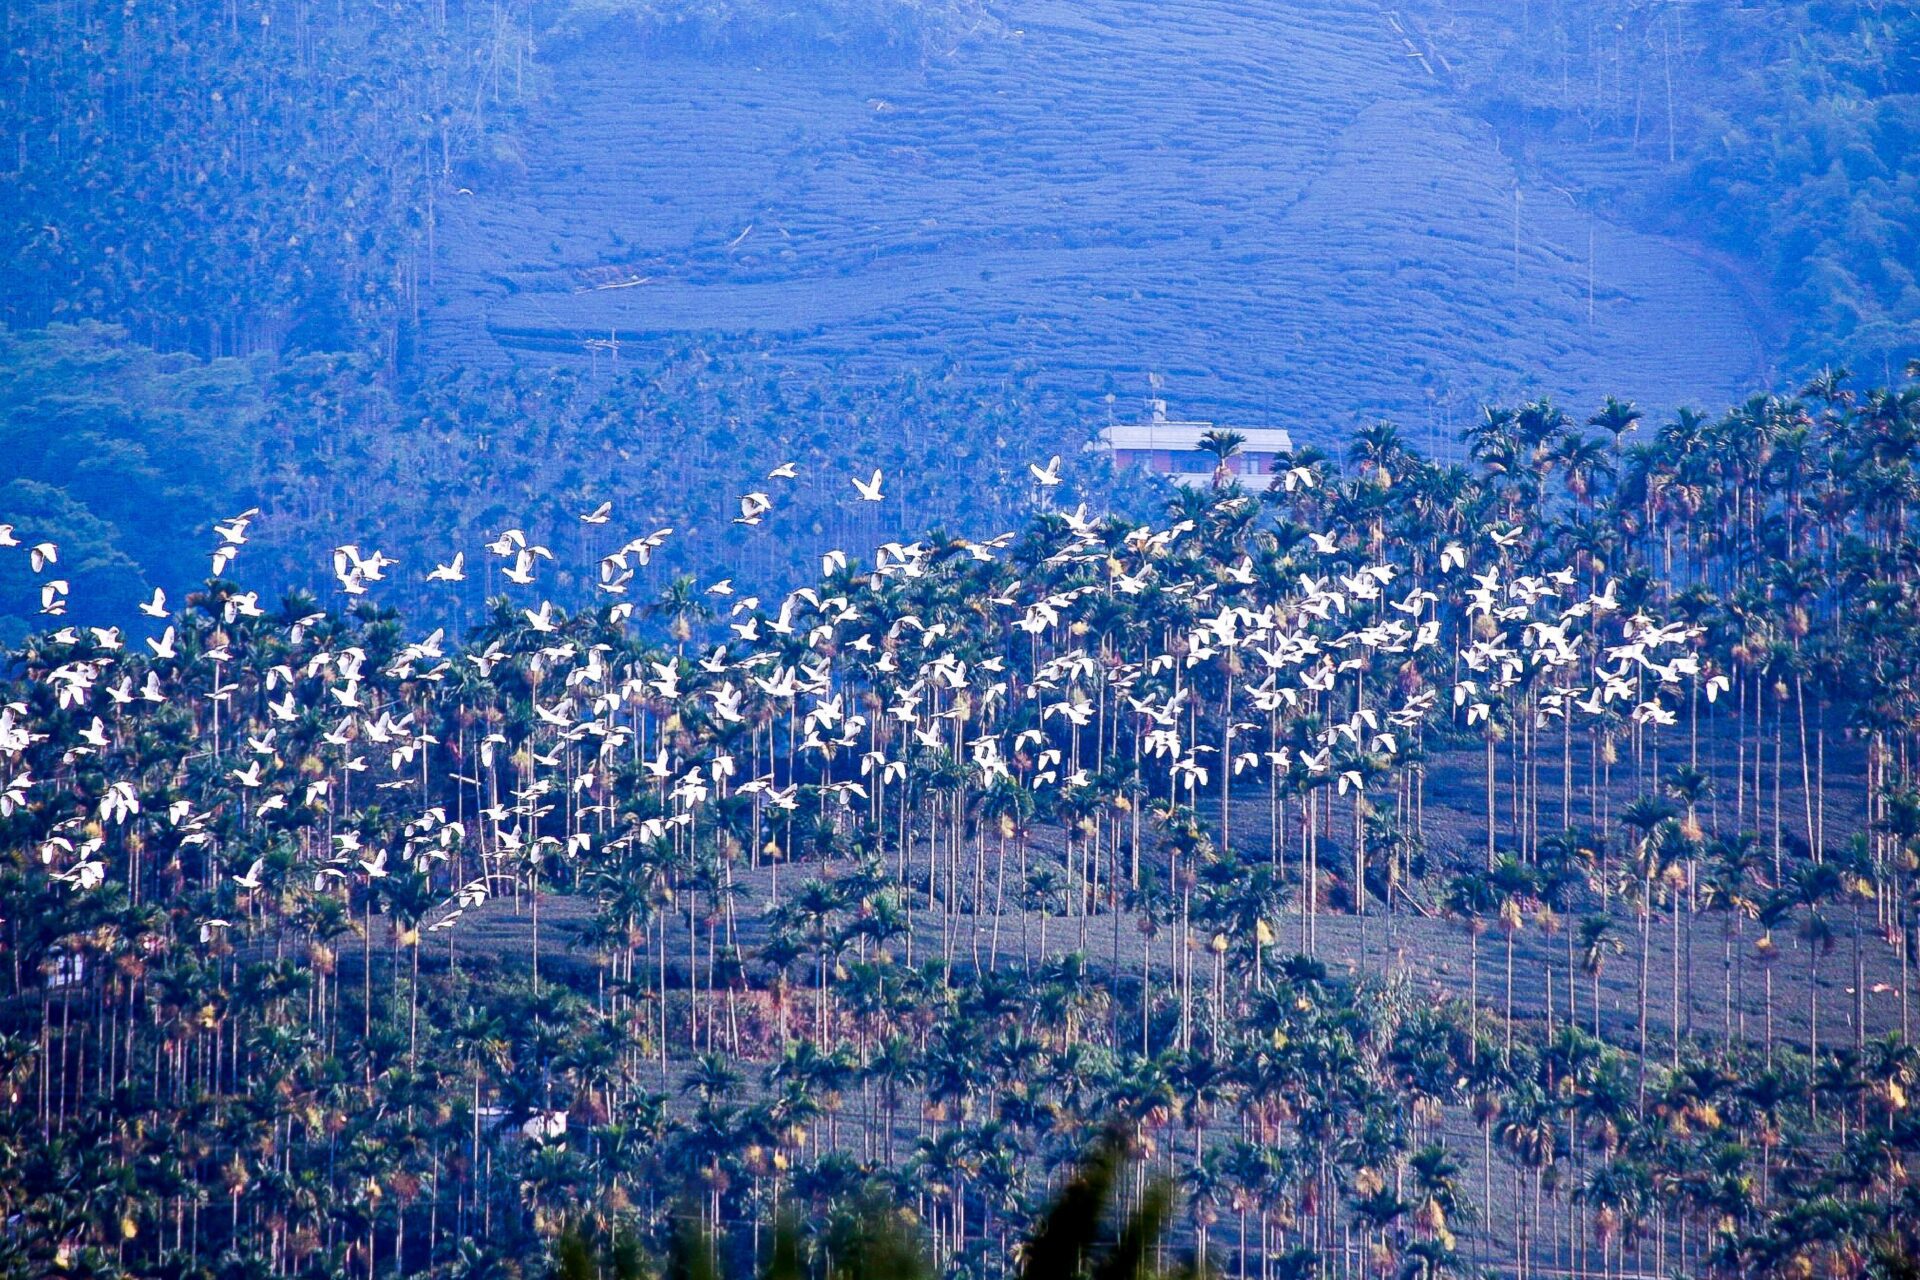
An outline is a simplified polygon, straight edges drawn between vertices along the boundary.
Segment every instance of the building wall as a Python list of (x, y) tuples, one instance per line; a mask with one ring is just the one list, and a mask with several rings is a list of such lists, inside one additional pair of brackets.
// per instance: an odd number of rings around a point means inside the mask
[[(1214, 457), (1202, 451), (1115, 449), (1113, 453), (1114, 465), (1119, 469), (1137, 466), (1162, 475), (1183, 475), (1210, 474), (1216, 465)], [(1274, 471), (1278, 455), (1270, 452), (1243, 452), (1230, 459), (1229, 472), (1241, 475), (1267, 475)]]

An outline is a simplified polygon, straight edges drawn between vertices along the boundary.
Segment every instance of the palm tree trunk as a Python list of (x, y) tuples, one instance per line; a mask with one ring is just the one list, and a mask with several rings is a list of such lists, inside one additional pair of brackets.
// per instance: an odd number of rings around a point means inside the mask
[(1651, 876), (1646, 876), (1640, 908), (1640, 942), (1638, 1008), (1639, 1026), (1638, 1049), (1638, 1103), (1640, 1110), (1644, 1113), (1648, 1043), (1648, 1013), (1651, 895), (1652, 889)]

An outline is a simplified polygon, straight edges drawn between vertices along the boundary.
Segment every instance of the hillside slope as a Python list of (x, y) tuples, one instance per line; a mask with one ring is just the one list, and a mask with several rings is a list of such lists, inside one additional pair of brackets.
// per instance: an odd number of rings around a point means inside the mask
[(1636, 233), (1591, 215), (1534, 169), (1520, 188), (1492, 130), (1457, 103), (1379, 8), (1343, 0), (1272, 7), (1235, 0), (1102, 6), (1015, 0), (998, 28), (924, 60), (855, 58), (763, 42), (720, 51), (609, 27), (544, 51), (551, 83), (523, 130), (518, 160), (475, 175), (447, 213), (426, 329), (427, 351), (442, 365), (605, 361), (588, 340), (617, 338), (627, 361), (692, 334), (741, 335), (800, 371), (957, 360), (985, 377), (1023, 362), (1091, 407), (1110, 388), (1131, 402), (1156, 370), (1186, 411), (1289, 422), (1311, 435), (1356, 416), (1390, 412), (1413, 426), (1443, 425), (1484, 398), (1541, 390), (1584, 403), (1609, 389), (1653, 406), (1724, 402), (1763, 374), (1760, 331), (1738, 286), (1688, 246)]

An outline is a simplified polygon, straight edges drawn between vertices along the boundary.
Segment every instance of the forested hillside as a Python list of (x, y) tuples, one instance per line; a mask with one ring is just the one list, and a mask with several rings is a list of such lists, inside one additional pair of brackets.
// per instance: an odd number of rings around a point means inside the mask
[[(40, 332), (0, 334), (0, 449), (9, 462), (0, 510), (22, 538), (54, 537), (69, 549), (62, 567), (80, 596), (105, 604), (105, 620), (129, 620), (133, 604), (161, 588), (174, 599), (207, 573), (206, 539), (217, 514), (259, 505), (264, 513), (249, 538), (263, 577), (279, 585), (329, 590), (328, 551), (346, 540), (399, 557), (405, 570), (392, 601), (450, 624), (474, 621), (499, 581), (482, 571), (455, 593), (423, 590), (419, 575), (485, 530), (519, 526), (566, 557), (554, 593), (571, 607), (608, 597), (593, 562), (614, 547), (577, 515), (614, 500), (633, 521), (675, 528), (679, 536), (617, 589), (647, 599), (682, 572), (733, 569), (784, 584), (814, 571), (823, 551), (916, 520), (983, 535), (1012, 520), (1033, 494), (1028, 463), (1077, 450), (1086, 437), (1068, 410), (1023, 378), (984, 387), (951, 371), (921, 376), (909, 371), (858, 382), (766, 378), (753, 351), (678, 350), (648, 369), (591, 379), (568, 369), (439, 379), (409, 391), (394, 388), (375, 358), (355, 352), (201, 360), (185, 355), (161, 357), (102, 326), (57, 326)], [(0, 559), (0, 637), (20, 635), (39, 614), (38, 585), (16, 565)], [(800, 461), (809, 475), (751, 527), (738, 524), (739, 498), (782, 461)], [(881, 509), (862, 509), (845, 477), (879, 465), (897, 476)], [(1069, 470), (1106, 495), (1111, 477), (1077, 458)], [(1123, 507), (1150, 504), (1151, 492), (1114, 494)], [(779, 537), (748, 538), (760, 526)]]
[(1848, 3), (1823, 0), (1703, 5), (1632, 0), (1532, 0), (1519, 4), (1465, 0), (1412, 0), (1406, 14), (1414, 39), (1526, 167), (1554, 174), (1589, 208), (1621, 210), (1635, 223), (1708, 243), (1757, 269), (1753, 305), (1773, 309), (1772, 362), (1792, 377), (1841, 362), (1889, 377), (1920, 343), (1920, 290), (1913, 271), (1920, 247), (1920, 17), (1910, 4)]
[[(358, 544), (333, 559), (325, 602), (255, 575), (261, 514), (227, 511), (206, 544), (222, 572), (120, 629), (95, 624), (122, 603), (80, 593), (57, 543), (0, 547), (48, 610), (35, 634), (5, 650), (0, 714), (0, 1274), (12, 1277), (562, 1277), (749, 1273), (792, 1280), (891, 1248), (882, 1276), (999, 1277), (1093, 1235), (1117, 1258), (1193, 1254), (1238, 1277), (1584, 1276), (1899, 1280), (1920, 1258), (1912, 949), (1920, 891), (1919, 367), (1891, 390), (1830, 379), (1711, 418), (1645, 419), (1617, 400), (1587, 418), (1538, 401), (1488, 411), (1444, 464), (1385, 424), (1357, 431), (1336, 457), (1303, 447), (1263, 498), (1239, 490), (1228, 467), (1141, 522), (1057, 509), (1073, 485), (1037, 467), (1038, 508), (987, 539), (907, 529), (885, 499), (911, 478), (767, 468), (741, 508), (775, 509), (794, 486), (845, 487), (871, 521), (800, 590), (763, 589), (749, 548), (786, 537), (761, 523), (724, 573), (564, 608), (566, 575), (614, 578), (675, 540), (625, 501), (573, 512), (585, 546), (546, 547), (503, 518), (471, 529), (431, 574)], [(1136, 1233), (1080, 1203), (1077, 1235), (1041, 1223), (1060, 1168), (1103, 1131), (1132, 1164), (1109, 1185)], [(483, 577), (498, 584), (473, 625), (454, 633), (391, 606), (424, 590), (457, 598)]]
[(7, 198), (0, 236), (5, 319), (16, 327), (87, 317), (124, 324), (139, 342), (209, 355), (367, 348), (393, 361), (411, 327), (434, 248), (434, 210), (457, 157), (486, 153), (525, 87), (529, 66), (523, 13), (494, 4), (367, 4), (346, 8), (298, 2), (163, 0), (149, 4), (34, 2), (8, 5), (0, 71), (5, 84)]
[[(1740, 385), (1747, 326), (1788, 341), (1757, 354), (1799, 376), (1821, 363), (1895, 354), (1912, 340), (1916, 19), (1906, 6), (1831, 2), (1711, 6), (1607, 0), (1423, 0), (1385, 11), (1352, 0), (1254, 9), (1225, 4), (1120, 10), (1086, 22), (1065, 4), (852, 0), (788, 10), (762, 3), (446, 4), (341, 10), (284, 0), (123, 5), (29, 0), (6, 10), (4, 316), (15, 327), (82, 317), (124, 323), (139, 341), (211, 354), (366, 347), (407, 360), (417, 314), (489, 286), (555, 294), (545, 321), (524, 303), (476, 318), (502, 336), (713, 331), (803, 333), (888, 309), (836, 299), (831, 283), (872, 268), (967, 262), (942, 274), (895, 277), (896, 292), (965, 315), (1050, 324), (1046, 306), (1125, 313), (1141, 334), (1129, 361), (1065, 360), (1107, 374), (1156, 365), (1186, 309), (1397, 311), (1465, 278), (1447, 254), (1513, 255), (1510, 198), (1520, 188), (1519, 272), (1477, 271), (1473, 285), (1512, 328), (1439, 323), (1408, 390), (1382, 382), (1355, 405), (1420, 404), (1424, 373), (1459, 398), (1494, 389), (1489, 377), (1447, 376), (1449, 360), (1582, 393), (1623, 309), (1658, 327), (1678, 304), (1700, 349), (1717, 323), (1725, 351), (1693, 370), (1664, 362), (1692, 399), (1716, 399)], [(1715, 314), (1727, 300), (1683, 259), (1688, 240), (1719, 245), (1769, 275), (1746, 320)], [(1242, 409), (1267, 402), (1298, 367), (1270, 355), (1266, 364), (1192, 370)], [(667, 297), (624, 319), (605, 296), (575, 316), (563, 276), (596, 286), (654, 273)], [(1289, 357), (1340, 367), (1341, 328), (1276, 328)], [(1347, 299), (1300, 274), (1304, 257), (1346, 270)], [(928, 341), (930, 316), (909, 309), (877, 332)], [(441, 229), (450, 212), (461, 227), (441, 290)], [(1594, 231), (1594, 321), (1586, 326), (1587, 231)], [(1565, 331), (1546, 348), (1527, 347), (1541, 321)], [(1681, 260), (1637, 233), (1668, 229)]]
[[(759, 2), (317, 6), (297, 0), (23, 3), (7, 8), (0, 78), (0, 311), (9, 327), (0, 398), (10, 522), (66, 529), (82, 576), (146, 590), (192, 581), (190, 544), (233, 499), (266, 507), (257, 537), (294, 582), (337, 540), (360, 538), (420, 564), (499, 501), (560, 538), (577, 503), (638, 496), (664, 523), (701, 531), (672, 554), (696, 568), (727, 555), (738, 482), (775, 454), (836, 466), (870, 454), (915, 479), (914, 511), (980, 533), (1025, 492), (1024, 464), (1076, 450), (1110, 410), (1129, 417), (1156, 371), (1181, 412), (1284, 425), (1308, 442), (1385, 411), (1439, 450), (1488, 395), (1625, 393), (1654, 408), (1723, 405), (1748, 386), (1853, 361), (1891, 378), (1913, 335), (1913, 18), (1898, 6), (1447, 3), (1133, 6), (1093, 16), (1066, 4), (853, 0), (788, 9)], [(793, 570), (842, 538), (854, 517), (840, 492), (794, 494), (778, 554)], [(34, 604), (10, 581), (5, 628), (17, 636)], [(983, 481), (1000, 505), (967, 524)], [(1126, 503), (1083, 473), (1090, 499)]]
[[(1262, 1279), (1911, 1280), (1920, 1270), (1914, 944), (1920, 903), (1920, 15), (1878, 0), (1273, 0), (13, 0), (0, 10), (0, 1280), (817, 1278), (1146, 1280), (1179, 1266)], [(1180, 489), (1082, 449), (1156, 386), (1184, 413), (1294, 433), (1268, 491), (1237, 487), (1230, 429), (1202, 438), (1220, 469)]]

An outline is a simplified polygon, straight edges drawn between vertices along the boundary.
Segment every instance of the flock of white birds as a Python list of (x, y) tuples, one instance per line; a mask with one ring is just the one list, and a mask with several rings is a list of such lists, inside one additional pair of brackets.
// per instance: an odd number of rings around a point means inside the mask
[[(887, 818), (921, 751), (962, 765), (968, 789), (1015, 785), (1036, 794), (1085, 786), (1102, 761), (1126, 755), (1152, 795), (1185, 804), (1241, 778), (1359, 798), (1440, 715), (1474, 727), (1523, 716), (1542, 727), (1608, 716), (1637, 734), (1675, 725), (1691, 690), (1714, 700), (1726, 678), (1703, 672), (1687, 626), (1622, 611), (1613, 587), (1568, 569), (1528, 576), (1508, 567), (1523, 529), (1494, 528), (1419, 565), (1372, 558), (1352, 536), (1311, 535), (1313, 570), (1263, 575), (1247, 554), (1228, 560), (1189, 519), (1158, 530), (1087, 518), (1084, 507), (1033, 526), (1045, 545), (1015, 565), (1014, 534), (948, 545), (887, 541), (864, 564), (839, 549), (824, 555), (821, 581), (766, 603), (722, 579), (703, 588), (723, 612), (709, 644), (644, 648), (611, 643), (635, 612), (627, 590), (672, 529), (636, 536), (599, 562), (598, 588), (613, 601), (571, 618), (539, 589), (552, 552), (515, 528), (486, 542), (527, 626), (458, 644), (436, 629), (380, 665), (325, 613), (264, 623), (257, 592), (213, 586), (198, 630), (169, 613), (163, 591), (138, 607), (157, 632), (133, 641), (117, 628), (63, 626), (39, 637), (16, 669), (48, 695), (0, 707), (0, 817), (30, 806), (42, 818), (38, 857), (53, 877), (85, 892), (117, 874), (120, 833), (139, 822), (208, 848), (209, 884), (252, 896), (279, 873), (332, 893), (410, 867), (444, 890), (429, 928), (447, 930), (480, 901), (525, 881), (541, 856), (574, 857), (598, 844), (697, 840), (717, 805), (752, 797), (753, 826), (806, 805), (828, 823)], [(189, 799), (142, 772), (123, 746), (143, 715), (170, 704), (187, 709), (218, 774)], [(516, 664), (532, 691), (530, 726), (520, 742), (483, 720), (470, 743), (442, 744), (435, 707), (471, 701), (502, 664)], [(402, 567), (395, 558), (348, 543), (333, 550), (334, 575), (346, 600), (369, 594)], [(373, 847), (336, 820), (369, 785), (395, 820), (393, 839)], [(278, 868), (245, 842), (283, 816), (304, 808), (297, 864)], [(1159, 622), (1123, 636), (1102, 629), (1101, 612), (1129, 597), (1155, 600)], [(229, 575), (258, 510), (215, 524), (214, 577)], [(656, 816), (622, 817), (614, 776), (637, 765)], [(283, 733), (306, 716), (325, 721), (310, 759), (283, 755)], [(1410, 658), (1430, 649), (1453, 683), (1407, 679)], [(57, 620), (70, 608), (66, 581), (42, 582), (43, 612)], [(278, 644), (236, 646), (227, 627), (278, 627)], [(742, 496), (740, 522), (752, 525), (776, 505), (767, 492)], [(423, 574), (432, 583), (463, 581), (465, 551)], [(43, 540), (27, 550), (35, 574), (53, 572), (59, 549)], [(884, 477), (854, 478), (855, 501), (880, 502)], [(1032, 472), (1041, 490), (1060, 484), (1058, 458)], [(1230, 490), (1215, 496), (1216, 514), (1256, 500)], [(59, 761), (53, 777), (32, 776), (31, 754)], [(579, 519), (604, 526), (618, 514), (605, 502)], [(22, 545), (0, 525), (0, 547)], [(796, 478), (785, 463), (767, 481)]]

